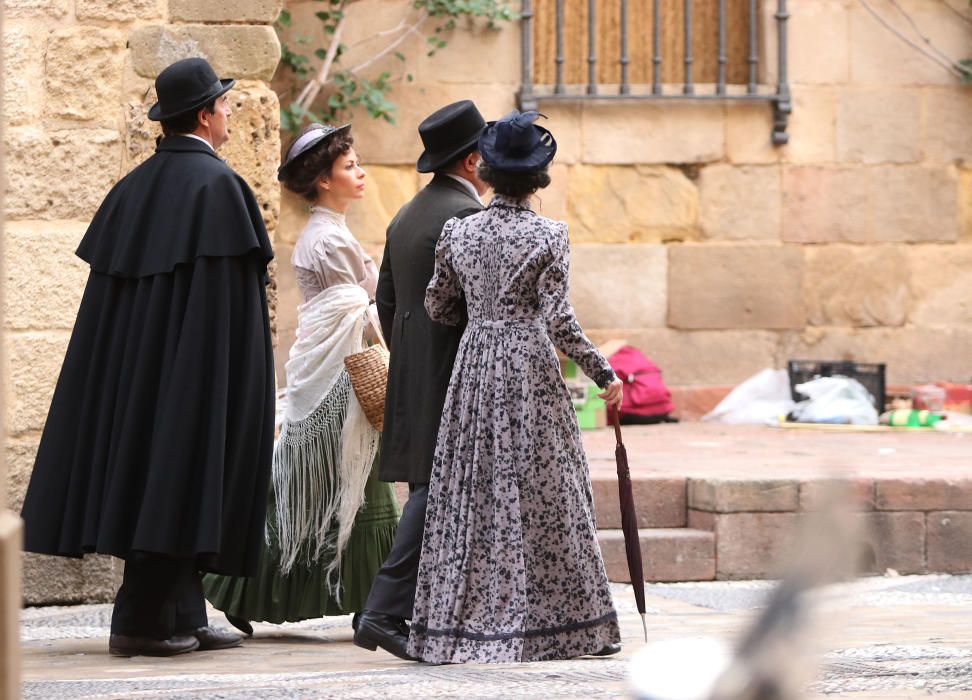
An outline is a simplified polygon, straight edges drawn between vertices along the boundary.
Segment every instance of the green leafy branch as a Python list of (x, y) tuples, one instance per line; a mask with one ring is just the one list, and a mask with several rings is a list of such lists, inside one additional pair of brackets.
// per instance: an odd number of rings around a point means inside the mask
[[(955, 60), (937, 47), (931, 39), (921, 29), (910, 12), (897, 0), (888, 0), (891, 8), (888, 14), (898, 17), (899, 25), (902, 19), (907, 26), (903, 31), (887, 16), (876, 9), (869, 0), (857, 0), (860, 5), (880, 24), (904, 43), (953, 75), (964, 83), (972, 82), (972, 59)], [(949, 0), (940, 0), (946, 7), (966, 22), (972, 23), (972, 19), (959, 9), (950, 4)]]
[[(964, 59), (957, 62), (963, 71), (961, 78), (962, 82), (967, 84), (972, 82), (972, 59)], [(970, 24), (972, 24), (972, 18), (970, 18), (966, 15), (956, 11), (956, 14), (965, 21)], [(969, 0), (970, 7), (972, 7), (972, 0)], [(952, 10), (953, 9), (950, 4), (949, 6)]]
[[(404, 72), (408, 59), (399, 49), (410, 36), (424, 36), (429, 57), (447, 46), (449, 32), (475, 20), (483, 21), (488, 30), (499, 30), (502, 24), (518, 17), (510, 6), (510, 0), (403, 0), (404, 15), (396, 26), (378, 31), (350, 46), (342, 42), (349, 5), (360, 0), (314, 0), (326, 8), (314, 13), (329, 41), (327, 47), (315, 47), (305, 35), (295, 34), (288, 44), (283, 36), (294, 23), (289, 10), (282, 10), (276, 24), (282, 47), (281, 65), (296, 78), (294, 89), (281, 102), (281, 125), (284, 130), (296, 131), (307, 121), (336, 121), (342, 114), (355, 107), (363, 107), (370, 117), (394, 123), (395, 104), (388, 99), (393, 83), (402, 79), (387, 71), (367, 78), (371, 66), (388, 56), (394, 56), (402, 65), (405, 80), (413, 80), (412, 73)], [(374, 47), (355, 65), (346, 68), (341, 62), (344, 56), (362, 44)]]

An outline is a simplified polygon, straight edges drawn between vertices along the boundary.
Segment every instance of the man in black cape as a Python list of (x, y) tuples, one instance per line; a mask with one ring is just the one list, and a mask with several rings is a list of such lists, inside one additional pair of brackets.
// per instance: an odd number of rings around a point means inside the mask
[(422, 543), (429, 483), (441, 415), (454, 362), (465, 323), (451, 327), (431, 321), (424, 307), (425, 292), (434, 270), (435, 248), (445, 222), (454, 217), (465, 217), (483, 209), (480, 198), (489, 188), (477, 175), (478, 140), (486, 124), (474, 103), (467, 100), (445, 106), (422, 121), (418, 129), (425, 148), (416, 165), (420, 173), (435, 173), (430, 183), (400, 210), (389, 225), (377, 288), (376, 301), (383, 332), (390, 349), (390, 359), (379, 472), (382, 481), (409, 483), (409, 497), (403, 509), (391, 551), (376, 576), (353, 637), (356, 645), (373, 650), (378, 647), (406, 659), (407, 619), (411, 619)]
[(260, 208), (247, 184), (214, 153), (228, 139), (228, 93), (235, 80), (219, 80), (205, 59), (185, 59), (166, 68), (156, 79), (158, 99), (148, 118), (161, 122), (164, 134), (154, 155), (123, 178), (105, 198), (76, 252), (91, 268), (45, 427), (23, 509), (27, 551), (77, 558), (93, 551), (125, 559), (124, 579), (115, 600), (109, 645), (110, 654), (166, 656), (198, 649), (224, 648), (240, 644), (242, 636), (208, 627), (199, 570), (245, 575), (253, 571), (261, 548), (273, 442), (274, 376), (266, 287), (266, 268), (273, 255)]

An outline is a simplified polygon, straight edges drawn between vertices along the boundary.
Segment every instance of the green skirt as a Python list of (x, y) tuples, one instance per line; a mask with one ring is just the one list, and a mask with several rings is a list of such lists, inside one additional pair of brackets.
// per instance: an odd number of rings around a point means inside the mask
[[(286, 576), (278, 568), (279, 552), (274, 545), (266, 545), (262, 551), (257, 575), (253, 577), (236, 577), (208, 574), (203, 577), (204, 594), (215, 608), (247, 620), (275, 623), (294, 622), (329, 615), (344, 615), (362, 610), (373, 580), (391, 547), (400, 514), (392, 484), (377, 480), (377, 458), (365, 487), (365, 503), (358, 513), (342, 558), (340, 570), (341, 600), (340, 605), (329, 592), (325, 575), (330, 559), (324, 558), (310, 566), (296, 564)], [(268, 521), (272, 521), (274, 504), (271, 493)]]

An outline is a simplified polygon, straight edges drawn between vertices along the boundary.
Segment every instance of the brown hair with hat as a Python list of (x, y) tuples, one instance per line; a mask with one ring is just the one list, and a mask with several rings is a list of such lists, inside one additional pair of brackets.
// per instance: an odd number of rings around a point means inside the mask
[(353, 145), (350, 123), (337, 127), (325, 124), (311, 123), (305, 127), (291, 143), (287, 150), (284, 161), (278, 170), (278, 178), (286, 188), (310, 202), (317, 201), (317, 183), (320, 177), (330, 175), (334, 162), (341, 156), (348, 153)]
[(160, 120), (160, 125), (165, 136), (169, 136), (182, 134), (186, 134), (194, 132), (198, 125), (198, 113), (203, 110), (210, 114), (215, 114), (217, 97), (210, 101), (196, 110), (187, 112), (171, 117)]
[(535, 111), (521, 113), (515, 109), (502, 118), (490, 123), (479, 138), (479, 150), (483, 159), (478, 168), (479, 177), (492, 186), (495, 193), (521, 199), (549, 185), (551, 181), (547, 169), (557, 150), (557, 144), (550, 131), (535, 124), (536, 120), (543, 115)]

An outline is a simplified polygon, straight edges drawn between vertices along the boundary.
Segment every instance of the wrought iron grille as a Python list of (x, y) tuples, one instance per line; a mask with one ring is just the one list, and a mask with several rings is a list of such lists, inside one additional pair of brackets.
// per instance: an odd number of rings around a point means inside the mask
[[(522, 0), (522, 84), (519, 99), (521, 109), (535, 109), (547, 101), (610, 100), (768, 102), (773, 110), (772, 142), (778, 146), (788, 142), (787, 124), (792, 107), (787, 75), (787, 0), (665, 0), (666, 18), (662, 18), (663, 0), (659, 0)], [(775, 2), (776, 66), (776, 86), (760, 84), (759, 2)], [(599, 10), (610, 17), (600, 19), (601, 30), (610, 21), (611, 46), (599, 33)], [(538, 29), (556, 41), (538, 53)], [(642, 80), (632, 80), (632, 47), (641, 59), (636, 67)], [(693, 17), (701, 8), (705, 13), (705, 36), (698, 33), (699, 19)], [(672, 23), (672, 10), (678, 10), (678, 26), (662, 27)], [(730, 26), (733, 34), (731, 49), (727, 34)], [(638, 27), (632, 20), (632, 10), (637, 12)], [(727, 1), (731, 4), (732, 16), (727, 11)]]

